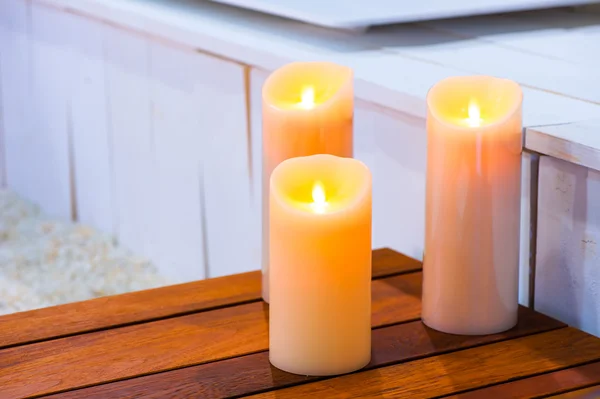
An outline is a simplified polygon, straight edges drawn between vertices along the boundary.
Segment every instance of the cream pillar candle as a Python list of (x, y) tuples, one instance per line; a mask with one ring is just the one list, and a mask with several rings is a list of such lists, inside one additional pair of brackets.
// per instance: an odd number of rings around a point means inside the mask
[(485, 76), (447, 78), (435, 85), (427, 95), (428, 114), (427, 119), (428, 148), (426, 192), (426, 226), (422, 312), (423, 322), (431, 328), (448, 333), (470, 335), (491, 334), (510, 329), (517, 323), (518, 299), (518, 283), (522, 130), (522, 93), (520, 87), (512, 81)]
[(367, 167), (357, 160), (329, 155), (315, 155), (285, 160), (272, 172), (270, 188), (270, 289), (271, 296), (269, 320), (270, 328), (270, 361), (274, 366), (288, 372), (307, 375), (335, 375), (349, 372), (362, 368), (371, 360), (371, 175)]
[(299, 62), (289, 64), (277, 70), (269, 76), (263, 87), (263, 220), (262, 255), (263, 285), (263, 299), (269, 303), (268, 277), (269, 263), (268, 247), (269, 239), (268, 220), (269, 180), (271, 172), (281, 161), (294, 157), (318, 154), (330, 154), (346, 157), (352, 157), (353, 145), (353, 72), (349, 68), (326, 62)]

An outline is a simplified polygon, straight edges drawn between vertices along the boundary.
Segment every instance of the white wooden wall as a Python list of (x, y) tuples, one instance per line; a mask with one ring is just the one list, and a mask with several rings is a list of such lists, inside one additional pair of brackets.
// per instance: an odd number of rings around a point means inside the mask
[(8, 184), (19, 193), (27, 197), (32, 197), (30, 187), (34, 184), (35, 178), (31, 169), (22, 167), (31, 157), (31, 149), (27, 144), (30, 138), (31, 112), (27, 112), (30, 104), (31, 82), (30, 19), (27, 3), (23, 1), (5, 1), (0, 9), (0, 82), (2, 101), (3, 134), (5, 175)]
[(72, 89), (69, 104), (69, 130), (72, 177), (72, 193), (75, 199), (74, 216), (83, 223), (89, 224), (109, 233), (115, 233), (115, 219), (112, 211), (113, 201), (113, 187), (112, 183), (110, 122), (108, 109), (106, 77), (108, 68), (105, 62), (105, 44), (107, 37), (105, 28), (98, 24), (90, 24), (86, 19), (63, 15), (63, 22), (75, 32), (82, 32), (70, 36), (67, 42), (72, 55), (70, 59), (71, 64), (62, 67), (70, 67), (70, 73)]
[(554, 158), (545, 156), (540, 159), (539, 186), (537, 260), (535, 286), (535, 308), (540, 311), (595, 335), (600, 335), (600, 172)]
[(5, 0), (0, 11), (0, 85), (3, 105), (0, 168), (0, 176), (4, 176), (4, 165), (9, 186), (24, 197), (40, 205), (48, 215), (66, 219), (72, 218), (115, 235), (120, 243), (155, 262), (163, 272), (180, 281), (230, 274), (260, 268), (259, 221), (252, 213), (254, 176), (252, 147), (249, 108), (249, 70), (245, 66), (206, 55), (185, 47), (140, 35), (61, 11), (21, 0)]
[[(269, 72), (201, 53), (189, 48), (21, 0), (7, 0), (1, 12), (0, 65), (8, 185), (55, 216), (75, 219), (113, 234), (121, 244), (154, 261), (163, 272), (180, 281), (225, 275), (260, 268), (261, 248), (261, 88)], [(423, 259), (426, 144), (425, 119), (357, 100), (355, 110), (355, 156), (367, 164), (373, 173), (373, 247), (390, 247), (418, 259)], [(522, 264), (523, 286), (521, 303), (528, 303), (528, 225), (524, 222)], [(524, 190), (524, 217), (528, 216), (529, 193)], [(528, 188), (528, 175), (524, 175), (524, 188)]]
[[(5, 165), (5, 155), (4, 134), (4, 124), (2, 106), (2, 96), (1, 77), (0, 80), (0, 189), (4, 188), (6, 184)], [(1, 63), (0, 64), (0, 77), (2, 76)], [(0, 29), (0, 35), (3, 33)], [(2, 57), (0, 53), (0, 61)]]

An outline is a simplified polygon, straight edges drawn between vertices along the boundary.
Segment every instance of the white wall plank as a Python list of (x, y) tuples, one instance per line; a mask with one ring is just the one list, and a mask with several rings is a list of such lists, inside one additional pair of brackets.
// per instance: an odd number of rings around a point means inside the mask
[(21, 167), (30, 169), (31, 173), (25, 181), (28, 185), (27, 198), (41, 206), (48, 215), (64, 218), (71, 218), (72, 214), (70, 169), (68, 108), (70, 99), (72, 58), (69, 50), (65, 45), (69, 37), (76, 33), (71, 30), (68, 17), (59, 11), (32, 4), (31, 11), (32, 62), (32, 99), (31, 103), (33, 124), (27, 144), (29, 148), (23, 154)]
[(112, 196), (109, 135), (104, 53), (104, 40), (105, 26), (90, 20), (70, 14), (64, 14), (72, 31), (77, 33), (69, 36), (68, 44), (72, 51), (71, 80), (72, 88), (71, 105), (71, 128), (74, 183), (78, 220), (108, 233), (114, 233), (114, 216), (112, 206)]
[(355, 114), (355, 157), (365, 163), (371, 170), (373, 177), (373, 247), (390, 247), (407, 255), (422, 260), (424, 244), (424, 232), (426, 147), (425, 120), (412, 117), (359, 101), (356, 105)]
[(520, 244), (520, 253), (519, 260), (520, 264), (519, 275), (519, 303), (525, 306), (530, 306), (530, 296), (534, 293), (530, 291), (531, 276), (531, 263), (532, 249), (530, 245), (532, 232), (531, 219), (532, 211), (531, 207), (532, 201), (532, 195), (535, 202), (537, 191), (537, 177), (539, 157), (529, 153), (523, 153), (522, 158), (521, 203)]
[(203, 169), (206, 212), (209, 267), (209, 277), (231, 274), (260, 268), (260, 264), (251, 259), (252, 245), (248, 237), (256, 230), (252, 228), (253, 218), (250, 214), (252, 209), (250, 200), (251, 192), (250, 177), (251, 173), (249, 131), (247, 124), (244, 70), (242, 66), (206, 56), (203, 69), (197, 73), (203, 78), (197, 104), (197, 109), (203, 119), (202, 133), (207, 140)]
[(174, 48), (156, 42), (151, 44), (151, 58), (150, 62), (152, 79), (151, 95), (152, 103), (152, 117), (156, 162), (156, 175), (154, 179), (154, 191), (157, 198), (155, 213), (157, 219), (155, 244), (157, 252), (155, 261), (161, 272), (180, 282), (205, 278), (202, 201), (201, 172), (206, 137), (211, 131), (209, 123), (214, 116), (209, 115), (204, 105), (210, 98), (203, 89), (210, 77), (207, 70), (207, 57), (187, 49)]
[[(2, 49), (0, 44), (0, 188), (4, 188), (6, 184), (6, 176), (5, 155), (4, 132), (4, 126), (3, 107), (2, 100), (3, 102), (2, 89)], [(0, 25), (0, 35), (7, 34)]]
[(262, 266), (262, 215), (263, 211), (262, 206), (262, 101), (262, 86), (270, 74), (265, 71), (257, 69), (252, 69), (250, 73), (250, 105), (251, 111), (250, 115), (251, 129), (252, 176), (251, 214), (252, 220), (251, 226), (253, 232), (249, 235), (251, 254), (251, 263)]
[(537, 310), (590, 333), (600, 336), (600, 245), (600, 207), (600, 172), (543, 155), (540, 161), (539, 186), (538, 227), (535, 299), (535, 306)]
[(20, 194), (26, 197), (31, 197), (33, 170), (27, 165), (32, 158), (32, 153), (29, 145), (31, 130), (31, 120), (32, 116), (30, 96), (31, 86), (30, 82), (31, 68), (29, 1), (21, 0), (10, 0), (3, 3), (0, 9), (0, 62), (1, 66), (0, 75), (2, 91), (3, 122), (6, 174), (7, 185)]
[(155, 158), (150, 110), (149, 51), (149, 43), (146, 38), (112, 28), (106, 28), (107, 93), (109, 106), (109, 124), (112, 152), (112, 165), (114, 184), (115, 221), (117, 237), (120, 243), (140, 255), (156, 260), (155, 247), (156, 215)]

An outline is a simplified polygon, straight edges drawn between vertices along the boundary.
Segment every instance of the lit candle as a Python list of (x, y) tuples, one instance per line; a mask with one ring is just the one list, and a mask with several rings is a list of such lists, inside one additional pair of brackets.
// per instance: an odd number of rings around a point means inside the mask
[(522, 135), (522, 91), (516, 82), (485, 76), (447, 78), (435, 85), (427, 95), (428, 115), (427, 119), (428, 147), (426, 202), (426, 226), (422, 312), (423, 323), (441, 332), (470, 335), (491, 334), (511, 329), (517, 322), (520, 215), (520, 198)]
[(270, 331), (270, 360), (274, 366), (291, 373), (309, 375), (336, 375), (363, 368), (371, 359), (371, 175), (367, 167), (357, 160), (329, 155), (315, 155), (285, 160), (272, 172), (270, 188), (270, 290), (271, 297), (269, 317)]
[(274, 168), (281, 162), (289, 158), (318, 154), (329, 154), (346, 157), (352, 157), (353, 141), (352, 137), (353, 117), (353, 74), (351, 69), (331, 63), (321, 62), (298, 62), (289, 64), (277, 70), (270, 75), (263, 87), (263, 234), (262, 245), (263, 299), (269, 301), (268, 279), (269, 261), (268, 249), (269, 239), (268, 205), (269, 195), (269, 178)]

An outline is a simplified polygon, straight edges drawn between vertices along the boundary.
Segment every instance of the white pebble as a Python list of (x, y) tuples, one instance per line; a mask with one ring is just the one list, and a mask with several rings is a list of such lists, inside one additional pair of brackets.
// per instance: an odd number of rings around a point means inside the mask
[(110, 295), (168, 285), (172, 283), (165, 277), (160, 275), (150, 262), (131, 253), (125, 249), (115, 246), (113, 238), (90, 227), (62, 221), (51, 220), (43, 216), (36, 207), (7, 190), (0, 190), (0, 314), (4, 314), (89, 299), (101, 296)]

